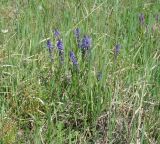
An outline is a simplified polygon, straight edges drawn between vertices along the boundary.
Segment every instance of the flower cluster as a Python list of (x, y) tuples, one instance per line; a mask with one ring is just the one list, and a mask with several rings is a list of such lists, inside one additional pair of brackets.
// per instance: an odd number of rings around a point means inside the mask
[[(57, 44), (56, 45), (59, 51), (60, 62), (63, 63), (64, 59), (64, 48), (62, 40), (58, 37), (60, 37), (60, 33), (57, 29), (53, 31), (55, 37), (57, 41)], [(53, 61), (53, 46), (50, 39), (47, 40), (47, 45), (49, 53), (49, 55), (52, 63)]]
[[(63, 64), (64, 62), (64, 47), (63, 43), (61, 38), (60, 40), (60, 33), (56, 28), (53, 32), (56, 40), (57, 41), (56, 46), (58, 50), (60, 59), (60, 63)], [(50, 39), (47, 40), (47, 45), (49, 52), (52, 63), (53, 61), (53, 46)], [(73, 64), (74, 65), (76, 65), (77, 67), (78, 63), (76, 57), (73, 51), (70, 51), (70, 58)], [(76, 31), (77, 31), (76, 35), (77, 39), (80, 39), (80, 36), (78, 30), (79, 32), (78, 28)]]
[(86, 57), (87, 53), (89, 53), (89, 50), (91, 46), (92, 40), (91, 42), (91, 37), (90, 37), (86, 35), (83, 36), (83, 38), (81, 38), (80, 33), (80, 29), (78, 28), (76, 28), (74, 32), (76, 40), (78, 47), (79, 48), (80, 48), (82, 52), (82, 56), (83, 58)]
[[(77, 44), (78, 44), (78, 49), (79, 47), (82, 53), (82, 58), (84, 58), (84, 56), (88, 56), (86, 54), (90, 52), (92, 41), (91, 37), (87, 35), (85, 35), (81, 38), (80, 34), (80, 30), (78, 27), (74, 32)], [(56, 40), (57, 41), (56, 46), (58, 50), (60, 59), (60, 63), (63, 64), (64, 64), (64, 47), (62, 39), (60, 37), (60, 33), (56, 28), (53, 32)], [(74, 66), (78, 67), (78, 62), (74, 52), (72, 51), (69, 52), (70, 59), (72, 62)], [(53, 61), (53, 46), (50, 39), (48, 40), (47, 41), (47, 45), (49, 52), (52, 63)], [(121, 46), (119, 45), (121, 44), (117, 44), (115, 47), (115, 57), (116, 59), (120, 51)], [(143, 19), (143, 15), (141, 16), (142, 18), (140, 19)]]
[[(88, 35), (83, 35), (85, 36), (81, 37), (81, 32), (79, 28), (77, 28), (74, 30), (74, 34), (76, 41), (76, 43), (79, 49), (82, 54), (82, 59), (86, 57), (88, 53), (91, 53), (91, 49), (92, 41), (91, 37)], [(57, 48), (59, 53), (60, 61), (63, 65), (64, 61), (64, 47), (62, 39), (60, 37), (60, 33), (57, 28), (53, 32), (55, 37), (56, 43), (57, 41), (56, 46)], [(47, 40), (47, 45), (51, 61), (53, 62), (53, 50), (54, 46), (52, 44), (50, 39)], [(72, 51), (70, 51), (69, 54), (70, 59), (73, 65), (74, 66), (78, 67), (78, 61), (76, 57), (76, 54)], [(140, 15), (139, 13), (139, 22), (142, 29), (145, 25), (146, 26), (148, 30), (148, 25), (146, 25), (145, 16), (142, 12)], [(114, 55), (116, 61), (120, 52), (121, 46), (120, 44), (116, 44), (114, 48)], [(158, 25), (159, 20), (159, 16), (158, 13), (155, 17), (156, 24), (153, 25), (152, 28), (154, 32), (157, 28), (158, 27), (159, 29), (159, 23)], [(100, 80), (102, 78), (102, 74), (100, 71), (97, 75), (97, 79)]]
[(139, 21), (141, 28), (145, 30), (144, 32), (147, 33), (151, 30), (152, 32), (156, 32), (160, 31), (159, 16), (159, 14), (155, 14), (154, 17), (154, 22), (152, 24), (148, 24), (146, 20), (146, 16), (142, 13), (140, 14), (139, 15)]

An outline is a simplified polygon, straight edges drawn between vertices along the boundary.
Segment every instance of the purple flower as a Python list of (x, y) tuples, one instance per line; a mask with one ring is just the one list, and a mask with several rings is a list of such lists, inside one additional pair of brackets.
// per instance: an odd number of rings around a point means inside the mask
[(115, 54), (117, 55), (119, 52), (121, 47), (120, 44), (117, 44), (115, 47)]
[(57, 48), (60, 50), (64, 50), (64, 48), (62, 40), (58, 39), (57, 44)]
[(78, 64), (77, 60), (73, 51), (70, 51), (70, 58), (73, 64), (74, 65), (78, 65)]
[(88, 50), (91, 46), (91, 38), (88, 36), (84, 36), (82, 40), (81, 48), (83, 49), (87, 49)]
[(50, 40), (51, 39), (47, 40), (47, 45), (50, 57), (51, 61), (52, 63), (53, 61), (53, 57), (52, 56), (53, 50), (53, 46)]
[(91, 42), (91, 38), (88, 36), (84, 36), (82, 40), (81, 45), (80, 47), (82, 52), (82, 56), (83, 58), (88, 57), (89, 51), (90, 53)]
[(57, 43), (57, 47), (59, 51), (60, 62), (63, 64), (64, 60), (64, 48), (62, 40), (58, 39)]
[(120, 51), (121, 46), (119, 45), (121, 44), (117, 44), (115, 47), (115, 58), (116, 58)]
[(78, 28), (76, 28), (74, 32), (75, 33), (75, 37), (78, 38), (80, 37), (80, 29)]
[(53, 49), (53, 46), (50, 39), (48, 39), (47, 42), (47, 46), (50, 50)]
[(143, 25), (145, 20), (145, 18), (144, 14), (141, 13), (139, 16), (139, 21), (141, 25)]
[(80, 29), (78, 28), (76, 28), (74, 32), (77, 43), (79, 48), (80, 48)]
[(60, 32), (56, 29), (54, 31), (54, 35), (56, 38), (60, 36)]

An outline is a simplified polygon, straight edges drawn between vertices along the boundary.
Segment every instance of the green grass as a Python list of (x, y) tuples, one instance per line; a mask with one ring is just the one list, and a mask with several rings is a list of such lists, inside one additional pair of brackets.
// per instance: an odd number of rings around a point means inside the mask
[[(0, 106), (0, 144), (24, 143), (47, 144), (103, 144), (107, 143), (112, 144), (147, 144), (160, 143), (160, 42), (160, 21), (155, 21), (155, 15), (160, 13), (159, 0), (89, 0), (85, 1), (81, 0), (70, 0), (66, 1), (62, 0), (36, 0), (32, 1), (22, 0), (13, 1), (9, 0), (1, 0), (0, 5)], [(49, 37), (54, 45), (56, 41), (51, 30), (56, 28), (60, 30), (64, 45), (64, 53), (65, 57), (64, 66), (59, 63), (58, 51), (54, 47), (54, 64), (50, 63), (49, 55), (46, 46), (46, 41)], [(78, 27), (81, 29), (82, 35), (86, 34), (92, 37), (91, 55), (87, 61), (82, 59), (81, 52), (78, 48), (74, 37), (73, 30)], [(79, 66), (79, 72), (75, 71), (69, 57), (69, 50), (74, 51), (78, 60)], [(119, 43), (122, 46), (116, 62), (114, 58), (114, 46)], [(141, 12), (145, 15), (145, 25), (141, 26), (138, 17)], [(97, 74), (102, 71), (102, 79), (97, 81)], [(146, 24), (148, 28), (146, 31)]]

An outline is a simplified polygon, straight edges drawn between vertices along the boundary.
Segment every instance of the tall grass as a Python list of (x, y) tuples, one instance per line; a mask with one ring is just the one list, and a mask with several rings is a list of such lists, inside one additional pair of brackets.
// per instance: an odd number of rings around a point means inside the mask
[[(87, 144), (91, 143), (100, 144), (110, 143), (117, 144), (124, 144), (138, 143), (136, 144), (160, 143), (160, 44), (159, 40), (160, 36), (160, 14), (159, 1), (145, 0), (136, 0), (132, 1), (124, 0), (89, 0), (85, 1), (79, 0), (50, 0), (46, 1), (42, 0), (36, 0), (32, 1), (22, 0), (13, 1), (9, 0), (1, 0), (0, 5), (0, 28), (1, 32), (0, 37), (0, 143), (5, 144), (20, 143), (51, 144), (72, 144), (76, 143)], [(87, 55), (83, 57), (82, 49), (78, 48), (74, 34), (75, 28), (80, 28), (82, 37), (86, 35), (92, 38), (92, 43)], [(58, 29), (64, 46), (64, 62), (60, 63), (59, 52), (56, 46), (57, 40), (53, 34), (53, 29)], [(47, 39), (50, 39), (54, 46), (53, 51), (53, 61), (51, 61), (47, 46)], [(69, 55), (70, 51), (74, 51), (78, 64), (76, 69)], [(144, 24), (139, 21), (139, 15), (144, 13)], [(121, 46), (115, 58), (115, 48), (118, 43)], [(159, 19), (155, 19), (156, 15), (159, 15)]]

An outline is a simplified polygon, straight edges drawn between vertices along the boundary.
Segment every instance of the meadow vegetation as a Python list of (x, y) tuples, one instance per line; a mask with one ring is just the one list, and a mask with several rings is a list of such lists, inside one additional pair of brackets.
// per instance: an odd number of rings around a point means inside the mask
[(0, 144), (19, 144), (24, 143), (28, 144), (32, 143), (37, 144), (160, 144), (160, 5), (160, 0), (1, 0), (0, 3)]

